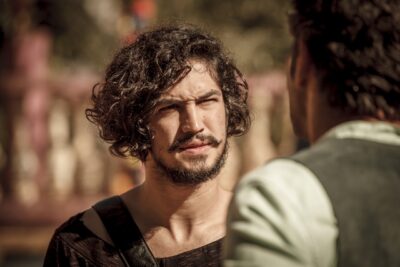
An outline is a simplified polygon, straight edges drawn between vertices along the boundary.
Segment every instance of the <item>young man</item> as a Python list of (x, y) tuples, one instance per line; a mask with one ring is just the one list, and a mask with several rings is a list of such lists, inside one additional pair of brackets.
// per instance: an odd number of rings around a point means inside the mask
[(230, 212), (225, 266), (326, 267), (377, 267), (400, 266), (400, 208), (400, 98), (400, 6), (398, 1), (387, 0), (369, 1), (358, 0), (350, 1), (319, 0), (301, 1), (294, 1), (295, 11), (291, 18), (295, 41), (289, 78), (289, 89), (292, 122), (297, 134), (308, 139), (313, 146), (287, 159), (278, 159), (249, 174), (238, 187)]
[(100, 127), (100, 136), (111, 144), (110, 151), (119, 156), (131, 155), (138, 158), (144, 163), (146, 180), (143, 184), (121, 195), (96, 204), (94, 208), (73, 217), (57, 230), (50, 243), (44, 266), (217, 266), (220, 259), (221, 241), (225, 234), (225, 215), (231, 194), (220, 187), (216, 177), (224, 164), (227, 153), (227, 137), (244, 133), (250, 125), (248, 109), (246, 105), (247, 85), (241, 74), (224, 52), (219, 42), (214, 38), (192, 26), (165, 26), (141, 34), (134, 43), (122, 49), (115, 57), (106, 72), (105, 81), (96, 88), (92, 97), (94, 105), (87, 112), (88, 119)]

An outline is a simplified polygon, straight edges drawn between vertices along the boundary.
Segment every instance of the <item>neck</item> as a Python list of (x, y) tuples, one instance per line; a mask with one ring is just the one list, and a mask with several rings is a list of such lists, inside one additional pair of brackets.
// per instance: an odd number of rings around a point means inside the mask
[(159, 213), (158, 219), (167, 219), (162, 221), (167, 221), (171, 219), (185, 220), (190, 223), (196, 223), (197, 220), (210, 219), (208, 217), (218, 205), (216, 205), (217, 201), (220, 201), (222, 197), (229, 193), (220, 187), (217, 179), (210, 180), (200, 185), (192, 186), (175, 185), (167, 181), (160, 182), (159, 180), (156, 181), (149, 179), (143, 184), (142, 191), (142, 197), (147, 198), (148, 204), (157, 206), (160, 211)]
[(307, 115), (307, 133), (308, 139), (311, 143), (315, 143), (319, 138), (332, 128), (340, 124), (345, 122), (357, 120), (361, 120), (373, 122), (386, 122), (395, 125), (400, 125), (400, 122), (397, 120), (387, 120), (384, 118), (375, 117), (371, 116), (366, 116), (351, 114), (348, 113), (339, 108), (332, 107), (327, 100), (327, 96), (321, 91), (323, 90), (314, 89), (313, 92), (309, 98), (309, 103), (313, 103), (308, 106)]
[(308, 119), (309, 123), (307, 125), (307, 134), (309, 142), (312, 144), (319, 140), (319, 138), (332, 128), (344, 122), (356, 119), (356, 118), (342, 113), (339, 111), (332, 108), (326, 103), (325, 105), (315, 105), (310, 107), (308, 113)]
[[(208, 181), (199, 185), (185, 185), (187, 186), (173, 184), (169, 179), (165, 177), (155, 176), (155, 173), (146, 168), (146, 180), (141, 186), (126, 193), (123, 197), (143, 233), (150, 232), (160, 227), (165, 228), (177, 239), (188, 239), (192, 234), (200, 229), (205, 229), (209, 226), (218, 225), (225, 225), (226, 211), (231, 197), (231, 193), (221, 188), (218, 182), (218, 177)], [(222, 229), (221, 238), (226, 230)]]

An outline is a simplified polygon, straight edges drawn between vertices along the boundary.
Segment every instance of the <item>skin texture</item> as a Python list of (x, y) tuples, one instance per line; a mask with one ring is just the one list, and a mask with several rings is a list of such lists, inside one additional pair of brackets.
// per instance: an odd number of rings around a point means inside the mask
[[(165, 92), (161, 97), (150, 119), (149, 125), (153, 134), (152, 149), (145, 164), (146, 166), (160, 168), (160, 164), (170, 169), (179, 170), (188, 172), (201, 173), (211, 169), (221, 160), (226, 142), (226, 118), (223, 98), (220, 88), (208, 72), (207, 67), (204, 63), (194, 61), (192, 64), (193, 68), (178, 84)], [(213, 177), (204, 177), (197, 181), (200, 182)], [(159, 172), (164, 172), (161, 168)]]

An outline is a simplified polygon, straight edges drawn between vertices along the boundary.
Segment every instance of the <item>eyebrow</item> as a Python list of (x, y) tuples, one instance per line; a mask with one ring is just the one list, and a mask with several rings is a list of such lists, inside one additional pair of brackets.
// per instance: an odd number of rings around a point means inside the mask
[(213, 89), (211, 90), (198, 98), (196, 101), (201, 101), (206, 99), (210, 97), (215, 95), (220, 96), (223, 94), (220, 92), (222, 91)]
[[(208, 92), (202, 95), (195, 99), (196, 102), (201, 101), (202, 101), (209, 98), (210, 97), (215, 95), (220, 96), (222, 95), (222, 92), (219, 90), (213, 89)], [(187, 101), (178, 100), (170, 98), (163, 98), (165, 99), (160, 99), (156, 104), (156, 106), (160, 106), (161, 105), (165, 106), (173, 104), (182, 103), (180, 102), (185, 102)]]

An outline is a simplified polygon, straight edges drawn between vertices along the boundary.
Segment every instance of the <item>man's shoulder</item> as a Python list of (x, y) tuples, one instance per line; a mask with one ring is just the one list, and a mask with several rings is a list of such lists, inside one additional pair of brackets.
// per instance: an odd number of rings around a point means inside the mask
[(286, 184), (287, 183), (291, 184), (293, 181), (297, 181), (301, 177), (305, 177), (313, 179), (313, 175), (305, 166), (298, 162), (290, 158), (278, 158), (274, 159), (246, 174), (238, 184), (238, 188), (245, 186), (254, 185)]
[[(275, 159), (245, 175), (236, 188), (236, 194), (235, 198), (241, 205), (245, 204), (254, 205), (254, 203), (262, 203), (261, 199), (267, 201), (274, 199), (277, 201), (285, 198), (284, 205), (291, 203), (299, 209), (303, 207), (312, 206), (314, 202), (314, 197), (326, 200), (325, 191), (312, 171), (302, 164), (290, 158), (281, 158)], [(254, 200), (257, 196), (260, 200)]]
[(62, 235), (70, 233), (74, 233), (78, 234), (82, 229), (82, 222), (81, 220), (83, 215), (85, 211), (82, 211), (72, 216), (57, 227), (55, 231), (55, 235)]
[(100, 240), (100, 238), (95, 234), (83, 223), (83, 218), (88, 211), (84, 211), (76, 214), (72, 216), (58, 227), (54, 232), (53, 239), (55, 239), (59, 242), (64, 244), (66, 246), (72, 247), (76, 247), (77, 244), (81, 242), (87, 242), (87, 240)]
[(72, 248), (81, 247), (82, 244), (89, 244), (99, 244), (102, 246), (107, 246), (111, 248), (113, 246), (111, 241), (106, 237), (108, 236), (102, 232), (104, 231), (99, 231), (103, 226), (102, 222), (92, 207), (88, 209), (80, 212), (72, 216), (60, 225), (56, 229), (52, 238), (58, 242), (63, 244), (63, 246), (67, 246)]
[[(266, 244), (270, 247), (274, 247), (283, 254), (292, 255), (300, 261), (307, 264), (315, 261), (319, 254), (331, 260), (329, 245), (334, 244), (334, 239), (337, 231), (333, 211), (329, 200), (322, 186), (312, 172), (303, 165), (289, 158), (275, 159), (249, 173), (242, 179), (237, 188), (230, 207), (228, 220), (229, 224), (228, 244), (231, 248), (232, 257), (252, 257), (251, 261), (263, 261), (266, 265), (279, 266), (274, 260), (276, 256), (276, 252), (269, 256), (269, 252), (264, 249), (262, 253), (254, 247), (255, 243)], [(316, 246), (318, 242), (324, 242), (321, 249)], [(322, 238), (321, 232), (327, 233)], [(318, 224), (321, 220), (324, 224)], [(237, 246), (231, 244), (242, 244)], [(251, 246), (247, 245), (250, 241)]]
[(119, 259), (116, 250), (110, 245), (105, 242), (95, 234), (88, 228), (86, 226), (82, 220), (85, 212), (81, 212), (71, 217), (57, 228), (50, 242), (46, 255), (44, 266), (53, 266), (57, 263), (70, 263), (71, 266), (78, 266), (80, 263), (85, 262), (86, 266), (110, 266), (109, 263), (115, 264), (119, 262)]

